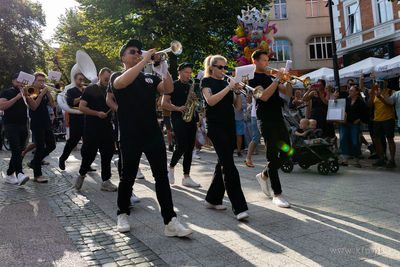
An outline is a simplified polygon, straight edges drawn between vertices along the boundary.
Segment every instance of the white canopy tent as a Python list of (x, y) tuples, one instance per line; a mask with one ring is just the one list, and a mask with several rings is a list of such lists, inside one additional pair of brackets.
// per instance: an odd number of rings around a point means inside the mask
[(400, 75), (400, 55), (391, 59), (377, 65), (376, 65), (372, 71), (375, 75), (377, 77), (381, 76), (385, 76), (390, 79), (391, 78), (399, 77)]
[[(374, 67), (380, 64), (388, 61), (389, 60), (378, 58), (370, 57), (368, 58), (358, 62), (339, 70), (340, 84), (341, 85), (345, 85), (348, 79), (352, 79), (356, 81), (358, 81), (362, 73), (369, 73), (374, 70)], [(326, 82), (330, 84), (334, 84), (335, 83), (334, 74), (331, 75), (326, 77)]]
[[(333, 74), (333, 69), (324, 67), (319, 69), (302, 76), (299, 78), (303, 79), (307, 77), (310, 77), (311, 83), (315, 83), (319, 80), (317, 79), (325, 79), (327, 75), (328, 76), (334, 75)], [(293, 88), (302, 88), (304, 87), (302, 82), (298, 81), (297, 82), (294, 86), (293, 84)]]

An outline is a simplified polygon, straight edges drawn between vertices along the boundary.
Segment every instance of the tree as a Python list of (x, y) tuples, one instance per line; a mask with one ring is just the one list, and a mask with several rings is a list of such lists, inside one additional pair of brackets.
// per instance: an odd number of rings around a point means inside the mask
[(32, 74), (37, 70), (45, 68), (45, 55), (44, 51), (47, 45), (43, 40), (41, 36), (42, 31), (40, 27), (45, 26), (45, 17), (40, 3), (33, 3), (28, 0), (2, 0), (0, 7), (0, 88), (7, 88), (11, 86), (11, 78), (13, 74), (22, 71)]
[(91, 57), (95, 64), (98, 72), (102, 67), (108, 67), (113, 70), (117, 70), (121, 68), (121, 62), (116, 58), (109, 58), (98, 50), (98, 48), (87, 45), (89, 41), (89, 38), (83, 34), (85, 27), (83, 14), (77, 8), (70, 8), (72, 9), (67, 9), (64, 15), (60, 17), (60, 22), (56, 29), (56, 33), (54, 38), (60, 45), (60, 49), (53, 52), (52, 56), (48, 58), (54, 63), (53, 67), (55, 71), (58, 71), (63, 73), (62, 79), (66, 85), (70, 83), (70, 72), (72, 68), (76, 63), (76, 52), (79, 50), (84, 50)]
[[(81, 5), (81, 9), (85, 18), (85, 28), (82, 33), (90, 39), (85, 47), (94, 47), (110, 57), (118, 57), (119, 49), (123, 43), (132, 38), (140, 39), (143, 43), (145, 49), (155, 48), (160, 49), (168, 48), (171, 40), (179, 40), (183, 46), (183, 53), (179, 58), (179, 62), (188, 61), (194, 63), (196, 67), (200, 67), (206, 56), (210, 54), (221, 54), (228, 57), (231, 52), (228, 46), (237, 24), (237, 15), (241, 15), (241, 9), (247, 9), (247, 4), (259, 8), (269, 5), (273, 0), (256, 1), (252, 0), (240, 0), (234, 1), (222, 0), (216, 1), (204, 0), (200, 1), (176, 0), (171, 1), (163, 0), (130, 0), (126, 1), (112, 0), (77, 0)], [(176, 79), (177, 60), (175, 56), (170, 54), (171, 73)]]

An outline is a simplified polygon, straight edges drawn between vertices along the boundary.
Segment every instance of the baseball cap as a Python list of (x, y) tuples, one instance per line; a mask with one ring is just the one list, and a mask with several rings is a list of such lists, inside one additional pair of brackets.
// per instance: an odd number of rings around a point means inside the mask
[(387, 79), (387, 77), (385, 76), (380, 76), (377, 80), (377, 82), (382, 81), (388, 80)]
[(18, 78), (19, 74), (20, 73), (16, 73), (12, 76), (12, 80), (16, 80)]
[(192, 70), (194, 65), (190, 63), (184, 62), (185, 63), (181, 63), (178, 68), (178, 71), (181, 71), (183, 68), (188, 67), (192, 68)]
[(136, 39), (132, 39), (130, 40), (120, 48), (120, 59), (123, 56), (125, 51), (127, 47), (131, 47), (133, 46), (139, 49), (140, 51), (142, 48), (142, 42)]

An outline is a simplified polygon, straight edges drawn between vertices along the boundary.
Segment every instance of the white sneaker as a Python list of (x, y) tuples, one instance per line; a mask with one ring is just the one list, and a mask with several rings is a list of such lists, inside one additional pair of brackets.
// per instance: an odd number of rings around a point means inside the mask
[(145, 177), (141, 172), (140, 168), (138, 168), (137, 175), (136, 174), (136, 179), (144, 179)]
[(182, 185), (190, 187), (200, 187), (200, 184), (194, 181), (193, 181), (191, 177), (187, 177), (187, 178), (182, 179)]
[(2, 174), (5, 180), (4, 181), (5, 183), (12, 184), (17, 184), (19, 183), (17, 179), (14, 174), (9, 175), (5, 175), (7, 174), (3, 172)]
[(242, 220), (248, 218), (249, 216), (246, 212), (242, 212), (236, 215), (237, 219), (238, 220)]
[(22, 173), (20, 173), (17, 175), (18, 185), (20, 186), (25, 184), (29, 179), (29, 177)]
[(132, 207), (134, 203), (136, 203), (140, 202), (140, 198), (135, 195), (133, 191), (132, 193), (132, 197), (131, 195), (130, 202), (130, 203)]
[(214, 205), (206, 201), (204, 202), (206, 207), (210, 209), (225, 210), (228, 208), (226, 206), (221, 204), (222, 205)]
[(282, 195), (275, 197), (274, 195), (272, 202), (279, 207), (285, 208), (289, 208), (290, 206), (290, 205), (282, 196)]
[(268, 184), (267, 180), (263, 180), (262, 178), (262, 174), (260, 173), (256, 175), (256, 178), (261, 187), (262, 190), (264, 194), (268, 197), (270, 197), (271, 196), (269, 191), (268, 188)]
[(74, 186), (76, 190), (80, 190), (82, 188), (83, 182), (85, 178), (85, 176), (83, 175), (78, 174), (75, 182)]
[(192, 156), (192, 158), (199, 159), (201, 159), (201, 157), (197, 155), (197, 152), (195, 151), (193, 151)]
[(115, 166), (118, 168), (119, 160), (119, 159), (120, 158), (116, 159), (113, 161)]
[(179, 222), (176, 217), (173, 217), (169, 224), (165, 226), (165, 236), (169, 236), (170, 237), (175, 236), (182, 237), (187, 236), (193, 233), (192, 230), (186, 228), (181, 224)]
[(167, 168), (168, 172), (168, 176), (169, 182), (170, 184), (174, 184), (175, 181), (174, 176), (174, 169), (172, 169), (168, 166)]
[(110, 180), (111, 179), (107, 180), (103, 182), (102, 182), (100, 190), (113, 192), (118, 190), (118, 187), (111, 182)]
[(118, 220), (117, 225), (118, 231), (122, 233), (125, 232), (129, 232), (130, 230), (130, 225), (128, 219), (128, 215), (125, 213), (123, 213), (117, 216)]

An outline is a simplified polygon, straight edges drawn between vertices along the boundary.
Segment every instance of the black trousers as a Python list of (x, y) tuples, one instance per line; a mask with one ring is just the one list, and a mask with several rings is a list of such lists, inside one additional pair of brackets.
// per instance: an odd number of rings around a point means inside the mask
[(27, 126), (23, 125), (10, 124), (5, 126), (5, 133), (9, 141), (11, 152), (12, 153), (10, 161), (8, 170), (7, 171), (7, 175), (23, 173), (22, 168), (22, 162), (21, 155), (28, 135)]
[(232, 204), (232, 209), (235, 215), (248, 210), (247, 204), (241, 187), (239, 173), (234, 163), (233, 152), (236, 145), (236, 132), (235, 125), (228, 127), (224, 125), (212, 123), (208, 123), (207, 135), (213, 144), (217, 154), (218, 162), (216, 166), (211, 184), (206, 196), (206, 201), (214, 205), (218, 205), (222, 204), (223, 196), (224, 198), (225, 189)]
[(286, 144), (290, 146), (290, 141), (288, 131), (286, 126), (283, 120), (278, 122), (271, 123), (258, 120), (258, 126), (262, 136), (266, 145), (266, 158), (269, 163), (263, 171), (264, 175), (269, 176), (271, 184), (273, 190), (275, 195), (281, 194), (282, 192), (281, 186), (278, 173), (279, 168), (289, 159), (288, 153), (282, 150), (282, 145)]
[(110, 123), (109, 127), (103, 128), (85, 127), (84, 132), (84, 142), (81, 149), (81, 153), (82, 159), (79, 171), (80, 175), (86, 175), (97, 154), (97, 150), (100, 152), (101, 160), (101, 177), (103, 181), (108, 181), (111, 177), (111, 161), (115, 149), (114, 145), (114, 141), (112, 125)]
[(165, 144), (161, 131), (157, 131), (154, 135), (146, 136), (136, 136), (129, 139), (120, 140), (120, 145), (122, 165), (122, 173), (118, 189), (118, 198), (117, 202), (119, 209), (118, 214), (125, 213), (129, 215), (130, 211), (129, 207), (130, 203), (130, 198), (132, 194), (132, 190), (138, 169), (139, 164), (142, 153), (144, 152), (150, 165), (155, 182), (155, 188), (158, 202), (160, 206), (164, 224), (168, 224), (176, 214), (173, 209), (172, 196), (167, 174), (167, 160)]
[(83, 118), (69, 120), (71, 121), (69, 122), (70, 130), (70, 137), (67, 141), (62, 154), (61, 157), (62, 160), (66, 161), (72, 151), (76, 146), (81, 138), (83, 137), (83, 133), (84, 127), (83, 115), (79, 115)]
[(33, 160), (31, 162), (33, 166), (34, 173), (34, 177), (38, 177), (42, 175), (42, 171), (41, 164), (42, 160), (52, 152), (56, 147), (53, 131), (52, 131), (51, 127), (44, 127), (46, 128), (42, 128), (32, 129), (32, 133), (34, 138), (35, 146), (36, 148)]
[(191, 166), (192, 158), (192, 152), (195, 144), (196, 132), (197, 129), (195, 120), (193, 118), (191, 122), (186, 122), (181, 119), (173, 119), (172, 122), (177, 143), (177, 147), (173, 154), (170, 162), (170, 166), (173, 167), (175, 166), (183, 154), (183, 170), (184, 174), (189, 174)]

